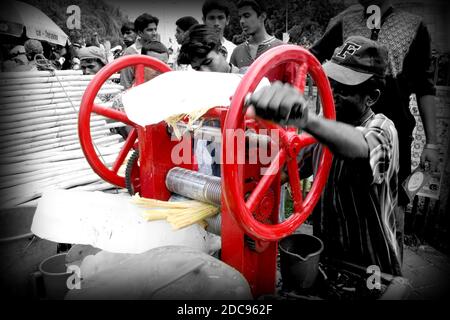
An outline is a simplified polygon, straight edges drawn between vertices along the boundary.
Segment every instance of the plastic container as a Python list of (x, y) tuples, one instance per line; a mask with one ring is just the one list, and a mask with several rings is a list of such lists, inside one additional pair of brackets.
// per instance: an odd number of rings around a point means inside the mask
[(63, 253), (54, 255), (42, 261), (39, 266), (39, 270), (42, 275), (45, 290), (46, 294), (46, 298), (51, 300), (58, 299), (64, 299), (65, 295), (68, 291), (67, 280), (71, 273), (67, 273), (66, 263), (66, 259), (67, 253)]
[(312, 287), (317, 277), (319, 270), (319, 265), (320, 255), (323, 250), (323, 244), (321, 240), (314, 236), (306, 234), (294, 234), (285, 238), (279, 242), (281, 275), (283, 280), (283, 288), (289, 290), (303, 290)]

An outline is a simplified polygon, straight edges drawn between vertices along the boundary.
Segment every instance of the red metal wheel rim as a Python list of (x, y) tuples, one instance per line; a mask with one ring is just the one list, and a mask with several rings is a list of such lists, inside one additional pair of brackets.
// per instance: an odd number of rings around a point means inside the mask
[[(149, 67), (161, 72), (171, 71), (170, 67), (158, 60), (144, 55), (132, 55), (125, 56), (115, 60), (101, 69), (92, 80), (86, 89), (81, 101), (78, 122), (78, 132), (81, 146), (84, 154), (88, 162), (95, 172), (103, 179), (111, 183), (125, 188), (125, 178), (118, 175), (117, 171), (120, 166), (121, 162), (132, 147), (137, 138), (136, 124), (129, 120), (125, 113), (123, 112), (99, 106), (94, 103), (97, 94), (105, 82), (115, 73), (127, 67), (135, 66), (138, 71), (138, 75), (137, 84), (143, 83), (140, 74), (143, 73), (144, 67)], [(91, 113), (96, 113), (125, 123), (134, 127), (131, 131), (127, 140), (113, 166), (113, 169), (109, 169), (98, 157), (92, 140), (90, 125)]]
[[(334, 102), (329, 82), (318, 60), (306, 50), (300, 47), (292, 45), (285, 45), (271, 49), (259, 57), (251, 66), (243, 78), (232, 99), (230, 109), (224, 122), (223, 155), (232, 143), (227, 137), (227, 132), (243, 127), (244, 115), (243, 106), (246, 95), (254, 91), (261, 80), (270, 70), (282, 64), (293, 62), (307, 67), (307, 71), (303, 66), (300, 70), (304, 77), (308, 72), (316, 83), (323, 107), (324, 118), (335, 119)], [(311, 213), (319, 198), (327, 180), (332, 161), (332, 154), (327, 148), (323, 148), (319, 169), (311, 189), (301, 206), (302, 210), (293, 214), (290, 218), (281, 223), (272, 225), (263, 224), (254, 218), (243, 197), (243, 189), (238, 174), (240, 165), (236, 163), (223, 163), (223, 189), (226, 203), (238, 224), (243, 228), (245, 232), (260, 240), (275, 241), (281, 239), (294, 232), (306, 219)], [(314, 140), (302, 134), (300, 139), (304, 142), (301, 147), (311, 144)], [(282, 160), (286, 158), (286, 150), (281, 149), (278, 156)], [(295, 85), (301, 89), (304, 85), (295, 80)]]

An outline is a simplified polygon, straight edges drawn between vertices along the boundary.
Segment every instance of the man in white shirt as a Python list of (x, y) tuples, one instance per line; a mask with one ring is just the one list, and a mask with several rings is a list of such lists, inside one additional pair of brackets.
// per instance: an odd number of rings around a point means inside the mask
[(212, 27), (216, 29), (220, 36), (222, 46), (228, 51), (226, 56), (227, 62), (229, 62), (234, 49), (237, 46), (230, 41), (228, 41), (224, 36), (224, 31), (226, 27), (230, 21), (230, 10), (227, 1), (223, 0), (206, 0), (202, 7), (203, 21), (205, 25)]
[[(157, 32), (157, 28), (159, 23), (159, 19), (147, 13), (144, 13), (137, 18), (134, 23), (135, 29), (136, 34), (137, 33), (138, 37), (133, 45), (130, 46), (125, 50), (124, 55), (141, 54), (141, 50), (144, 43), (151, 41), (159, 41), (159, 36)], [(126, 68), (121, 71), (121, 75), (120, 80), (122, 86), (126, 89), (130, 88), (134, 81), (134, 68)]]

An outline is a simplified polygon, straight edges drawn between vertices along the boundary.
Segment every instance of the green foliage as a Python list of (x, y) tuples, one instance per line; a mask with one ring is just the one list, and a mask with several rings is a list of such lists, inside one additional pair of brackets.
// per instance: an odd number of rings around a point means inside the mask
[[(290, 36), (290, 42), (308, 46), (320, 37), (324, 31), (330, 19), (338, 13), (345, 9), (344, 0), (259, 0), (264, 3), (267, 9), (267, 14), (266, 27), (268, 32), (276, 36), (277, 38), (282, 39), (282, 35), (287, 29)], [(241, 34), (241, 30), (236, 6), (239, 0), (230, 0), (234, 5), (232, 11), (229, 29), (226, 35), (229, 39), (233, 39), (233, 36)], [(288, 20), (286, 29), (286, 13)]]
[[(109, 40), (113, 44), (120, 42), (121, 37), (120, 30), (123, 23), (127, 21), (127, 17), (117, 8), (109, 4), (102, 0), (20, 0), (34, 6), (42, 11), (48, 16), (69, 35), (71, 41), (78, 40), (82, 37), (88, 41), (94, 32), (97, 32), (102, 39)], [(69, 15), (66, 12), (68, 5), (78, 5), (81, 10), (81, 32), (76, 32), (67, 29), (66, 22)]]

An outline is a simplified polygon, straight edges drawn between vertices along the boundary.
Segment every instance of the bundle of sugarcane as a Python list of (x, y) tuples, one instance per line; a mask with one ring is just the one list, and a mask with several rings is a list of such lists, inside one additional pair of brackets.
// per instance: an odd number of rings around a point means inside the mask
[(206, 227), (205, 219), (213, 216), (219, 213), (219, 207), (206, 203), (195, 200), (179, 201), (175, 201), (173, 202), (142, 198), (137, 194), (132, 198), (132, 202), (146, 209), (143, 217), (148, 221), (158, 220), (162, 220), (166, 219), (172, 226), (175, 229), (183, 228), (193, 224), (198, 223), (203, 226)]
[[(60, 188), (78, 188), (95, 191), (115, 188), (95, 174), (86, 160), (80, 146), (78, 135), (78, 115), (81, 99), (93, 76), (85, 76), (79, 71), (62, 71), (10, 72), (0, 73), (0, 208), (7, 208), (25, 204), (35, 204), (45, 188), (53, 187)], [(108, 166), (112, 166), (124, 142), (121, 136), (111, 132), (111, 128), (125, 126), (102, 116), (93, 114), (90, 123), (91, 135), (99, 158)], [(107, 82), (102, 87), (95, 102), (106, 107), (112, 107), (112, 102), (124, 88), (114, 82)]]

